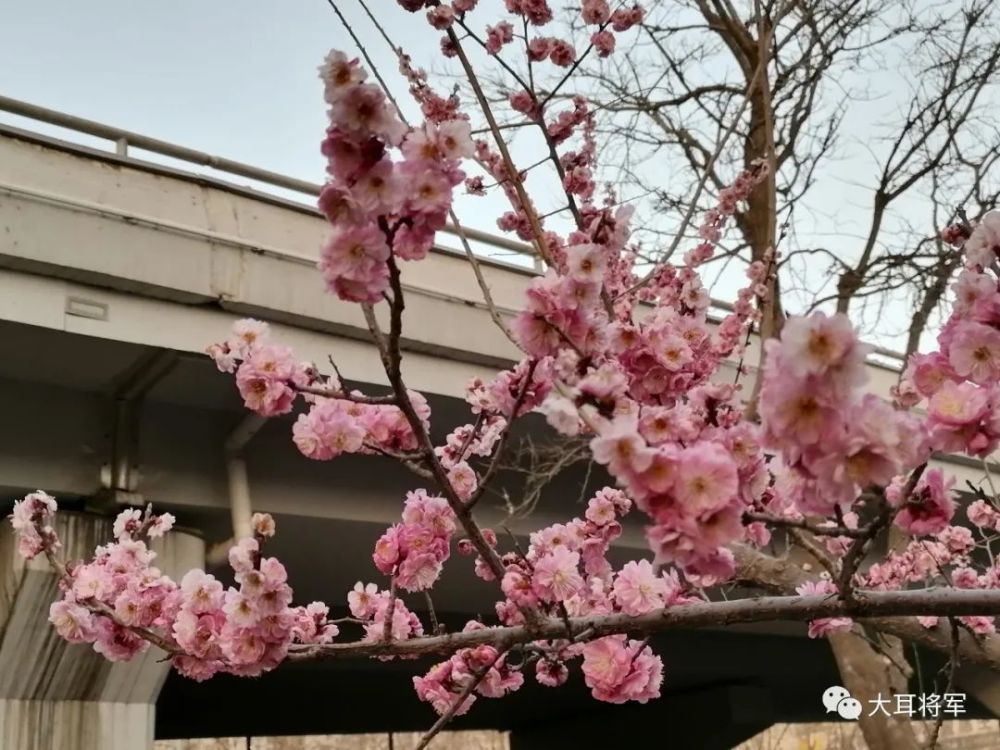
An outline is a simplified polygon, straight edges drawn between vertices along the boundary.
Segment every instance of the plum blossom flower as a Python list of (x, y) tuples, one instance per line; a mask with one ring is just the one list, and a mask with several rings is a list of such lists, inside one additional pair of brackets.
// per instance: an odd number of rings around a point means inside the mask
[(642, 703), (659, 696), (659, 689), (662, 682), (662, 661), (650, 652), (645, 644), (637, 641), (627, 641), (625, 636), (610, 636), (589, 642), (583, 647), (583, 664), (582, 668), (587, 686), (591, 688), (592, 694), (597, 700), (613, 703), (622, 703), (632, 700)]
[(377, 585), (373, 583), (365, 584), (359, 581), (355, 585), (352, 591), (348, 593), (348, 602), (350, 610), (353, 616), (360, 619), (367, 619), (373, 614), (375, 609), (378, 591)]
[(325, 86), (327, 102), (331, 103), (343, 92), (353, 86), (363, 83), (366, 79), (367, 75), (357, 59), (349, 59), (342, 51), (334, 50), (327, 55), (319, 69), (320, 76)]
[(562, 662), (550, 660), (546, 658), (542, 658), (535, 664), (535, 673), (537, 681), (542, 685), (549, 687), (557, 687), (565, 683), (568, 678), (569, 671), (566, 665)]
[(554, 602), (565, 601), (578, 593), (584, 584), (578, 570), (580, 555), (559, 544), (535, 563), (531, 580), (535, 592), (540, 599)]
[(45, 492), (39, 490), (25, 496), (21, 501), (15, 501), (11, 517), (11, 523), (18, 541), (18, 552), (29, 561), (47, 549), (58, 550), (60, 543), (51, 525), (57, 508), (55, 500)]
[(835, 373), (849, 385), (855, 385), (863, 382), (865, 377), (864, 360), (868, 348), (858, 343), (854, 330), (848, 318), (844, 315), (827, 316), (820, 312), (807, 317), (799, 316), (790, 317), (783, 328), (781, 338), (783, 363), (791, 373), (799, 377), (811, 375), (821, 376)]
[(90, 611), (78, 604), (64, 599), (54, 602), (49, 608), (49, 619), (61, 637), (72, 643), (82, 643), (91, 642), (96, 638), (94, 618)]
[(987, 385), (1000, 379), (1000, 330), (972, 321), (963, 321), (956, 329), (949, 348), (949, 360), (956, 374), (980, 385)]
[(608, 465), (609, 472), (617, 476), (633, 471), (640, 472), (648, 468), (652, 460), (652, 454), (638, 433), (637, 424), (628, 419), (621, 419), (613, 422), (590, 442), (593, 459), (599, 463)]
[(276, 416), (289, 412), (292, 408), (296, 393), (292, 386), (303, 385), (306, 379), (301, 363), (295, 360), (290, 349), (271, 345), (265, 345), (252, 351), (238, 368), (236, 375), (237, 386), (247, 408), (252, 410), (263, 416)]
[(657, 575), (648, 560), (629, 561), (616, 576), (613, 591), (615, 602), (624, 613), (632, 615), (638, 615), (662, 607), (668, 592), (668, 586), (665, 580)]
[(909, 498), (900, 498), (903, 504), (894, 521), (895, 525), (914, 536), (936, 534), (944, 530), (950, 523), (955, 511), (954, 503), (950, 496), (950, 490), (955, 478), (945, 481), (943, 473), (939, 468), (927, 471)]
[(996, 211), (987, 212), (975, 227), (965, 244), (966, 267), (977, 267), (985, 269), (990, 268), (1000, 255), (1000, 212)]
[(723, 447), (716, 443), (700, 443), (682, 451), (677, 458), (677, 474), (674, 486), (674, 493), (686, 512), (696, 515), (713, 511), (727, 504), (736, 493), (738, 479), (736, 466)]

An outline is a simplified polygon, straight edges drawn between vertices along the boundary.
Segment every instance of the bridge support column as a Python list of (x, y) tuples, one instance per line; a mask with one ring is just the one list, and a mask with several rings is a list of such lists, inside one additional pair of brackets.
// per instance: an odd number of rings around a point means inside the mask
[[(164, 655), (154, 648), (129, 663), (110, 663), (86, 645), (68, 644), (57, 635), (47, 619), (50, 604), (58, 597), (56, 578), (43, 558), (26, 563), (17, 553), (13, 532), (5, 519), (0, 519), (0, 714), (0, 747), (21, 750), (142, 750), (152, 747), (156, 700), (170, 666), (159, 661)], [(64, 545), (62, 553), (66, 559), (86, 559), (92, 555), (95, 547), (112, 539), (111, 520), (91, 514), (61, 512), (56, 515), (56, 529)], [(205, 543), (194, 535), (173, 531), (155, 545), (158, 568), (176, 578), (192, 567), (203, 565)]]

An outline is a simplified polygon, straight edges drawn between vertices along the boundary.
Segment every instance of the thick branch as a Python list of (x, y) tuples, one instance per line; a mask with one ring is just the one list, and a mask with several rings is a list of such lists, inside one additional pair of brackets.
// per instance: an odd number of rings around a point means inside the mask
[[(930, 616), (1000, 615), (1000, 590), (972, 590), (941, 587), (909, 591), (856, 591), (852, 601), (845, 601), (836, 596), (771, 596), (712, 602), (700, 602), (659, 609), (637, 616), (618, 614), (570, 618), (569, 624), (572, 632), (587, 633), (590, 640), (613, 634), (647, 635), (677, 629), (711, 627), (771, 621), (806, 621), (833, 617), (872, 618), (892, 618), (921, 615)], [(293, 654), (292, 659), (388, 656), (416, 656), (452, 653), (460, 649), (486, 644), (502, 649), (539, 640), (565, 638), (567, 626), (562, 619), (547, 619), (532, 627), (500, 627), (436, 636), (421, 637), (389, 644), (378, 642), (337, 643), (316, 647)]]

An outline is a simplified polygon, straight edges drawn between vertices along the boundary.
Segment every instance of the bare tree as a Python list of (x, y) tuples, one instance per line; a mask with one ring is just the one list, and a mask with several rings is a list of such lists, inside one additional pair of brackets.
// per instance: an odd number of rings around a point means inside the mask
[[(756, 260), (780, 237), (782, 292), (763, 324), (765, 336), (779, 328), (784, 306), (803, 310), (825, 304), (851, 312), (874, 334), (905, 334), (912, 351), (940, 301), (957, 264), (951, 251), (934, 238), (962, 207), (973, 217), (996, 204), (999, 174), (995, 164), (1000, 135), (987, 110), (1000, 62), (1000, 51), (991, 32), (999, 10), (988, 0), (959, 4), (916, 1), (800, 0), (734, 3), (729, 0), (688, 0), (651, 3), (639, 45), (587, 70), (586, 88), (603, 103), (602, 133), (617, 150), (610, 178), (623, 185), (623, 193), (654, 194), (657, 200), (644, 225), (654, 239), (674, 231), (693, 194), (692, 180), (708, 174), (699, 208), (705, 209), (735, 171), (761, 158), (771, 160), (773, 179), (761, 183), (736, 218), (740, 237), (719, 260)], [(885, 306), (905, 300), (916, 313), (905, 331), (885, 328)], [(857, 222), (856, 243), (827, 247), (824, 237), (835, 232), (841, 244), (852, 236), (843, 209)], [(735, 136), (716, 154), (717, 146), (735, 122)]]

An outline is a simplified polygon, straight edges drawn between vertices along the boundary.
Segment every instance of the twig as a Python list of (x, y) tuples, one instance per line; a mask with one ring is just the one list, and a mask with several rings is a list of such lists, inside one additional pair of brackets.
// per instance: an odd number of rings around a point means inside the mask
[(394, 572), (391, 578), (390, 587), (390, 597), (383, 629), (383, 641), (389, 644), (392, 640), (392, 631), (395, 607), (397, 596), (397, 587), (396, 576)]
[[(895, 516), (896, 512), (883, 497), (882, 505), (876, 518), (865, 527), (863, 535), (855, 539), (842, 560), (841, 571), (838, 584), (841, 595), (845, 600), (851, 600), (853, 589), (853, 577), (870, 543), (878, 533), (888, 526)], [(927, 466), (926, 462), (916, 468), (911, 474), (902, 492), (902, 500), (900, 507), (906, 503)]]
[(428, 612), (432, 627), (432, 632), (436, 634), (441, 634), (443, 631), (437, 618), (431, 595), (429, 591), (425, 590), (424, 593), (425, 600), (428, 610)]
[(548, 261), (543, 230), (514, 164), (488, 101), (462, 45), (454, 29), (449, 28), (447, 33), (460, 61), (482, 111), (493, 134), (495, 142), (520, 203), (520, 207), (527, 218), (531, 229), (538, 256), (544, 260)]
[(538, 362), (537, 360), (533, 359), (529, 361), (521, 388), (505, 426), (498, 440), (491, 463), (482, 477), (476, 490), (466, 504), (468, 508), (472, 509), (483, 495), (488, 485), (495, 475), (500, 465), (500, 459), (510, 435), (512, 427), (518, 411), (523, 404), (531, 385)]
[(774, 526), (802, 529), (819, 536), (846, 537), (857, 539), (864, 538), (867, 532), (865, 528), (857, 529), (851, 529), (845, 526), (833, 526), (816, 524), (803, 520), (788, 519), (764, 513), (748, 512), (743, 514), (745, 520), (764, 523)]

